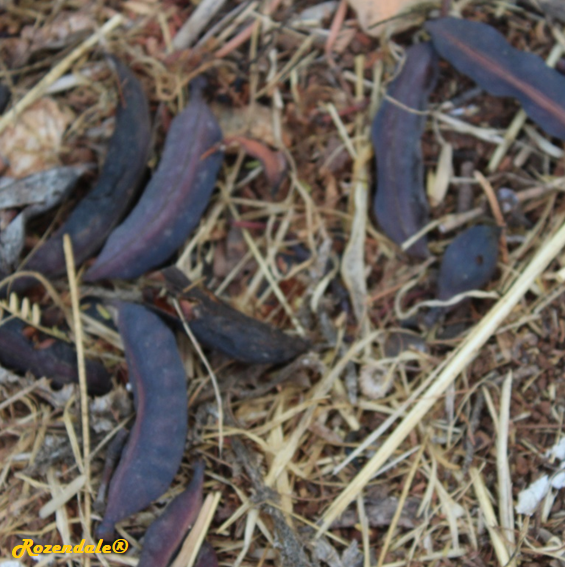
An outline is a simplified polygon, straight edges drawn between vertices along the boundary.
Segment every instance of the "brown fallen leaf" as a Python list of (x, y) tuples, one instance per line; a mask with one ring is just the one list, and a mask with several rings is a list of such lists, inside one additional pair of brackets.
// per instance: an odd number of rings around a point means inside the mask
[(242, 136), (233, 136), (223, 139), (226, 145), (236, 144), (242, 147), (247, 154), (259, 160), (261, 163), (273, 193), (277, 190), (284, 179), (287, 169), (287, 163), (283, 153), (279, 151), (273, 151), (260, 141)]
[(59, 155), (64, 133), (72, 118), (70, 112), (61, 109), (57, 102), (51, 98), (45, 97), (33, 104), (20, 115), (14, 124), (7, 127), (0, 135), (0, 156), (8, 165), (5, 175), (10, 177), (19, 178), (60, 165)]
[[(279, 146), (274, 130), (272, 112), (269, 107), (258, 104), (241, 108), (236, 108), (222, 104), (212, 102), (210, 107), (218, 122), (225, 137), (242, 136), (248, 136), (260, 140), (269, 145), (275, 147)], [(281, 136), (283, 144), (287, 147), (291, 146), (292, 140), (290, 132), (283, 125)]]
[(93, 16), (82, 12), (77, 12), (63, 11), (56, 16), (51, 23), (39, 27), (36, 25), (25, 26), (22, 30), (21, 37), (30, 42), (30, 51), (33, 52), (42, 49), (58, 49), (70, 43), (80, 34), (90, 31), (96, 27), (96, 21)]
[(403, 31), (417, 23), (419, 19), (423, 19), (426, 7), (439, 4), (437, 1), (423, 0), (348, 0), (351, 7), (356, 11), (359, 23), (364, 32), (369, 35), (375, 37), (380, 36), (385, 28), (395, 32)]

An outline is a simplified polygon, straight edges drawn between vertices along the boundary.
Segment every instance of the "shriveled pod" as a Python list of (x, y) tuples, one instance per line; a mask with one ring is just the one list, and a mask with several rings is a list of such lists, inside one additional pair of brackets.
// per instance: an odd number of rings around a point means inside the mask
[[(103, 245), (111, 231), (119, 222), (131, 204), (143, 179), (150, 146), (150, 119), (148, 105), (141, 83), (127, 66), (116, 58), (110, 57), (119, 78), (119, 101), (116, 114), (116, 122), (114, 132), (110, 140), (106, 158), (97, 184), (79, 203), (56, 233), (38, 248), (23, 268), (27, 270), (36, 271), (51, 276), (58, 276), (66, 272), (63, 246), (63, 236), (69, 234), (73, 244), (74, 259), (77, 265), (94, 255)], [(16, 287), (21, 290), (25, 281), (17, 280)], [(37, 283), (30, 278), (26, 285)]]
[(121, 302), (116, 304), (118, 328), (123, 341), (136, 410), (136, 419), (109, 487), (107, 506), (103, 520), (98, 529), (99, 538), (112, 539), (115, 523), (143, 509), (167, 490), (181, 463), (187, 431), (187, 399), (186, 376), (173, 333), (154, 313), (136, 304)]
[(179, 299), (179, 303), (191, 329), (200, 342), (242, 362), (257, 364), (279, 364), (293, 359), (307, 350), (310, 344), (302, 338), (290, 336), (273, 326), (249, 317), (227, 305), (207, 290), (192, 286), (184, 274), (175, 268), (167, 268), (162, 272), (171, 290)]
[[(5, 367), (22, 372), (30, 372), (38, 378), (45, 376), (59, 386), (69, 383), (78, 382), (78, 367), (76, 350), (68, 343), (40, 333), (40, 342), (39, 347), (25, 335), (26, 324), (18, 319), (13, 318), (0, 321), (0, 363)], [(111, 388), (111, 376), (101, 363), (91, 360), (86, 360), (86, 374), (89, 393), (95, 395), (106, 394)], [(41, 342), (45, 342), (45, 346), (41, 346)]]
[[(387, 90), (387, 98), (382, 103), (372, 125), (371, 135), (375, 152), (377, 171), (377, 185), (374, 203), (374, 211), (379, 224), (386, 235), (399, 246), (421, 230), (428, 222), (429, 209), (424, 186), (424, 173), (421, 148), (421, 138), (427, 119), (425, 112), (428, 105), (428, 98), (435, 85), (438, 72), (437, 56), (430, 43), (421, 43), (407, 48), (404, 62), (397, 76), (390, 84)], [(426, 237), (422, 237), (406, 250), (409, 255), (423, 259), (429, 255)]]

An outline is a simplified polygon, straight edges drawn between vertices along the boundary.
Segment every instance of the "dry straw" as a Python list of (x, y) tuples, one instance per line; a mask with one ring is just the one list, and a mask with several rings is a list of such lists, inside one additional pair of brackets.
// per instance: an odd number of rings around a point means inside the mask
[(344, 512), (346, 508), (365, 487), (370, 480), (393, 454), (402, 442), (417, 426), (439, 398), (456, 378), (477, 355), (484, 344), (488, 341), (541, 274), (565, 246), (565, 224), (557, 232), (539, 251), (508, 291), (495, 305), (452, 354), (449, 358), (447, 364), (413, 408), (358, 474), (336, 499), (323, 515), (317, 535), (319, 537), (329, 528), (334, 520)]

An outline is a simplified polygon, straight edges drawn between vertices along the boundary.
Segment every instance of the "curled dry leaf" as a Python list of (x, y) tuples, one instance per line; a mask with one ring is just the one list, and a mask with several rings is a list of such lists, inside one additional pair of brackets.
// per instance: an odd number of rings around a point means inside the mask
[(365, 159), (362, 157), (355, 162), (354, 170), (353, 199), (354, 209), (350, 235), (341, 261), (341, 275), (350, 295), (351, 302), (358, 324), (361, 324), (365, 317), (366, 309), (367, 287), (365, 273), (365, 243), (366, 221), (369, 196), (368, 168)]
[(76, 36), (96, 28), (96, 22), (93, 16), (83, 12), (61, 11), (50, 23), (39, 26), (26, 26), (22, 29), (21, 38), (28, 41), (30, 45), (29, 50), (32, 52), (42, 49), (60, 49), (74, 40)]
[(89, 169), (89, 165), (78, 165), (72, 166), (60, 167), (42, 171), (24, 178), (14, 180), (3, 185), (0, 189), (0, 209), (15, 208), (31, 205), (35, 205), (37, 214), (43, 213), (60, 202), (74, 186), (79, 177)]
[(497, 266), (498, 250), (498, 242), (501, 228), (494, 226), (477, 225), (468, 229), (456, 237), (446, 250), (442, 262), (438, 278), (438, 299), (447, 300), (461, 293), (472, 290), (481, 288), (488, 283), (493, 276)]
[(183, 540), (188, 530), (194, 523), (202, 505), (202, 493), (204, 477), (204, 464), (201, 460), (195, 466), (193, 478), (187, 489), (175, 498), (167, 507), (159, 518), (151, 524), (145, 535), (142, 552), (139, 560), (138, 567), (167, 567)]
[(263, 167), (264, 171), (273, 193), (276, 192), (285, 177), (287, 170), (287, 163), (284, 154), (279, 151), (273, 151), (261, 142), (253, 139), (240, 136), (234, 136), (223, 140), (227, 145), (234, 144), (240, 145), (245, 151), (249, 155), (259, 160)]
[[(26, 324), (18, 319), (12, 318), (3, 320), (0, 325), (0, 363), (9, 368), (22, 372), (30, 372), (37, 378), (46, 377), (52, 380), (56, 385), (62, 385), (72, 382), (78, 383), (77, 352), (69, 343), (39, 333), (37, 343), (26, 336)], [(86, 360), (86, 368), (88, 391), (95, 396), (107, 393), (111, 387), (111, 377), (103, 365), (94, 361)]]
[(425, 16), (425, 9), (439, 3), (428, 0), (347, 0), (351, 7), (356, 11), (359, 23), (364, 32), (370, 36), (377, 37), (381, 35), (385, 28), (393, 32), (403, 31), (412, 26)]
[(117, 304), (117, 324), (123, 341), (136, 410), (136, 419), (115, 473), (110, 483), (107, 508), (102, 522), (98, 528), (99, 537), (112, 540), (115, 523), (144, 508), (168, 489), (181, 463), (187, 431), (187, 399), (186, 376), (173, 334), (157, 315), (138, 305), (122, 302)]
[(11, 272), (17, 262), (24, 247), (26, 222), (30, 219), (49, 210), (60, 202), (71, 190), (80, 176), (87, 170), (88, 166), (72, 166), (56, 168), (35, 174), (25, 178), (14, 181), (0, 188), (0, 209), (13, 208), (26, 206), (0, 234), (0, 269), (7, 273)]
[(431, 35), (434, 46), (438, 53), (455, 67), (459, 71), (469, 76), (484, 89), (495, 96), (505, 96), (517, 98), (530, 118), (536, 122), (550, 135), (565, 140), (565, 76), (550, 67), (537, 55), (515, 49), (510, 45), (502, 34), (492, 27), (486, 24), (448, 17), (427, 23), (425, 27)]
[[(120, 86), (120, 101), (117, 111), (115, 130), (110, 141), (106, 159), (97, 184), (77, 206), (63, 225), (41, 246), (35, 252), (23, 268), (54, 276), (65, 273), (65, 260), (63, 248), (63, 236), (68, 233), (72, 240), (75, 262), (79, 265), (98, 251), (111, 231), (120, 220), (132, 202), (144, 174), (149, 150), (150, 136), (150, 121), (148, 105), (141, 84), (132, 72), (119, 60), (112, 58), (118, 75)], [(27, 284), (20, 282), (20, 287)]]
[[(426, 123), (425, 111), (428, 103), (428, 97), (435, 84), (437, 75), (437, 57), (430, 43), (421, 43), (408, 48), (402, 70), (388, 88), (387, 95), (399, 102), (401, 106), (387, 99), (383, 102), (372, 124), (372, 140), (375, 150), (377, 169), (377, 185), (374, 208), (378, 222), (387, 236), (400, 245), (423, 228), (428, 223), (428, 204), (426, 200), (420, 139)], [(427, 239), (423, 236), (406, 251), (409, 255), (419, 258), (428, 257)]]
[(182, 272), (173, 266), (162, 272), (172, 293), (178, 297), (181, 308), (193, 333), (201, 343), (210, 348), (216, 349), (237, 360), (252, 364), (277, 364), (289, 361), (306, 351), (309, 345), (301, 338), (289, 336), (275, 327), (249, 317), (222, 302), (210, 292), (193, 286)]
[(85, 280), (93, 281), (105, 278), (135, 278), (165, 262), (183, 243), (199, 222), (210, 200), (224, 155), (216, 146), (222, 139), (222, 134), (216, 119), (203, 99), (201, 82), (197, 81), (193, 86), (190, 104), (173, 121), (168, 133), (162, 157), (157, 170), (142, 195), (141, 199), (127, 218), (110, 236), (97, 260), (85, 276)]
[(59, 165), (59, 157), (64, 133), (72, 118), (69, 112), (62, 110), (57, 102), (53, 98), (45, 97), (36, 102), (20, 114), (14, 123), (6, 127), (0, 135), (0, 158), (9, 165), (5, 175), (16, 178), (23, 177)]
[[(215, 102), (210, 105), (212, 111), (217, 118), (218, 122), (223, 133), (227, 138), (237, 136), (244, 136), (260, 140), (270, 146), (275, 147), (279, 146), (278, 138), (275, 132), (273, 120), (272, 109), (258, 103), (241, 108), (236, 108)], [(289, 147), (293, 141), (289, 130), (283, 124), (281, 134), (282, 142), (285, 147)]]

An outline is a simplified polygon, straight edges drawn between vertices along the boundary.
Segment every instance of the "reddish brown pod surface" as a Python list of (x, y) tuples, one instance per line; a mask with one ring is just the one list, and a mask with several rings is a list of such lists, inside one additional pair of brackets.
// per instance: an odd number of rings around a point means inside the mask
[[(374, 212), (381, 228), (390, 239), (400, 245), (418, 232), (427, 224), (429, 210), (424, 187), (424, 173), (421, 149), (421, 137), (427, 118), (424, 112), (427, 108), (429, 95), (435, 86), (438, 68), (437, 57), (430, 43), (421, 43), (407, 49), (404, 63), (398, 75), (387, 88), (387, 96), (396, 100), (400, 105), (385, 99), (381, 105), (372, 125), (372, 141), (375, 151), (377, 170), (377, 185), (374, 203)], [(420, 259), (429, 255), (426, 238), (422, 237), (405, 252)]]
[(495, 96), (517, 97), (527, 114), (551, 135), (565, 140), (565, 76), (550, 67), (537, 55), (515, 49), (507, 41), (503, 35), (489, 25), (450, 17), (427, 22), (425, 28), (431, 35), (434, 46), (438, 53), (459, 71), (469, 76), (484, 89)]
[(188, 488), (173, 500), (167, 507), (163, 513), (148, 529), (144, 540), (143, 547), (138, 567), (167, 567), (182, 541), (188, 530), (194, 523), (202, 505), (202, 494), (204, 475), (204, 463), (201, 461), (196, 464), (193, 478)]
[(191, 329), (199, 341), (209, 348), (216, 349), (237, 360), (252, 364), (279, 364), (293, 359), (307, 350), (310, 344), (301, 338), (289, 336), (277, 328), (247, 316), (224, 303), (209, 291), (195, 287), (191, 287), (190, 282), (182, 272), (175, 268), (167, 268), (162, 272), (172, 292), (178, 295), (182, 309)]
[(107, 278), (131, 279), (140, 276), (147, 271), (162, 264), (175, 253), (196, 226), (209, 203), (223, 158), (223, 153), (215, 147), (222, 139), (220, 127), (202, 97), (202, 86), (200, 82), (192, 87), (190, 104), (172, 122), (159, 166), (136, 207), (126, 219), (111, 235), (97, 260), (85, 276), (85, 280), (92, 281)]
[(218, 567), (218, 560), (215, 552), (213, 548), (209, 543), (205, 541), (202, 545), (196, 560), (194, 567)]
[(136, 419), (109, 488), (108, 503), (103, 520), (98, 529), (99, 537), (112, 540), (115, 523), (143, 509), (167, 490), (181, 463), (187, 431), (187, 399), (186, 376), (173, 334), (158, 316), (141, 306), (124, 302), (117, 304), (117, 324), (124, 346), (136, 411)]
[[(110, 233), (127, 211), (138, 189), (144, 175), (150, 144), (150, 119), (148, 105), (142, 86), (131, 70), (116, 58), (111, 57), (119, 79), (119, 102), (117, 110), (115, 130), (110, 140), (106, 158), (97, 184), (76, 207), (65, 222), (52, 237), (39, 247), (23, 268), (27, 270), (36, 271), (51, 276), (57, 276), (65, 273), (65, 258), (63, 248), (63, 236), (68, 233), (72, 240), (75, 262), (77, 266), (95, 254), (102, 246)], [(15, 285), (19, 290), (24, 286), (24, 282), (17, 281)], [(28, 285), (33, 285), (36, 281), (32, 279)]]
[[(78, 367), (76, 350), (69, 343), (40, 334), (38, 346), (25, 335), (26, 324), (20, 320), (12, 318), (2, 321), (0, 325), (0, 363), (5, 367), (22, 372), (30, 372), (38, 378), (45, 376), (59, 386), (73, 382), (78, 382)], [(95, 395), (101, 395), (107, 393), (111, 388), (111, 377), (103, 365), (95, 361), (87, 360), (86, 365), (87, 384), (89, 393)], [(45, 346), (40, 346), (43, 341)]]

